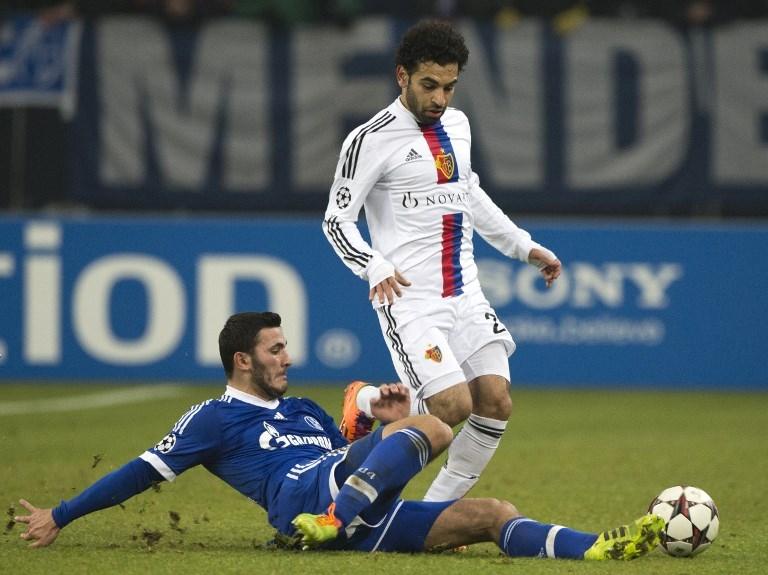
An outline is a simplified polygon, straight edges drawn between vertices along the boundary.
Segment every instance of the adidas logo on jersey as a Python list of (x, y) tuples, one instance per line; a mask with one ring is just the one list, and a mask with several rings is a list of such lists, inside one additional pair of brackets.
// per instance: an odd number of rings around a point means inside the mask
[(413, 160), (421, 159), (422, 157), (417, 151), (412, 148), (411, 148), (405, 159), (405, 162), (415, 161)]

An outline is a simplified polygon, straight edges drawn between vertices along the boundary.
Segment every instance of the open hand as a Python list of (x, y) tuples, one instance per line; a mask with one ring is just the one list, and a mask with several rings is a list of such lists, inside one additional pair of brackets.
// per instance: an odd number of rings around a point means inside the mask
[(369, 300), (372, 301), (377, 297), (380, 304), (383, 304), (386, 298), (387, 303), (392, 304), (395, 300), (395, 296), (402, 297), (401, 285), (406, 287), (411, 285), (411, 282), (404, 277), (399, 271), (395, 270), (395, 275), (387, 278), (370, 289), (369, 294)]
[(378, 389), (380, 394), (379, 399), (371, 400), (371, 411), (376, 419), (385, 424), (407, 417), (410, 413), (410, 393), (408, 388), (402, 383), (381, 384)]
[(23, 498), (19, 502), (31, 515), (19, 516), (15, 516), (14, 520), (19, 523), (23, 523), (27, 524), (27, 529), (19, 535), (23, 540), (32, 541), (29, 547), (42, 547), (52, 544), (57, 537), (60, 531), (53, 518), (51, 509), (45, 509), (37, 508)]

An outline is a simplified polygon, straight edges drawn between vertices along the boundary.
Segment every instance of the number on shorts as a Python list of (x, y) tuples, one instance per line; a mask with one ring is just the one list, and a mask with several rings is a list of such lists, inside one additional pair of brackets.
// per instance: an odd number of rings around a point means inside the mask
[(493, 333), (498, 334), (507, 331), (506, 328), (501, 327), (499, 323), (498, 318), (493, 314), (487, 312), (485, 315), (485, 319), (493, 319)]

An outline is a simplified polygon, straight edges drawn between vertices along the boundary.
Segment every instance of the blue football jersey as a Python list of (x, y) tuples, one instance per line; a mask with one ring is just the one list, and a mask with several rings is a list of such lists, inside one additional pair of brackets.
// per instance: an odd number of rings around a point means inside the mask
[(152, 448), (143, 453), (140, 457), (151, 465), (169, 482), (187, 469), (200, 465), (267, 510), (275, 503), (283, 482), (314, 461), (347, 444), (330, 415), (314, 402), (306, 398), (288, 397), (266, 401), (227, 386), (226, 392), (218, 399), (210, 399), (191, 408), (178, 420), (170, 432)]

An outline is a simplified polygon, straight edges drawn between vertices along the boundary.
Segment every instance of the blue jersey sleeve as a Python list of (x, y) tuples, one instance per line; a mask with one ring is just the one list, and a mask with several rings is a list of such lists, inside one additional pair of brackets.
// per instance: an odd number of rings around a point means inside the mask
[(58, 527), (62, 528), (77, 518), (92, 512), (119, 504), (131, 497), (146, 490), (154, 482), (162, 481), (162, 477), (147, 463), (137, 458), (126, 464), (119, 469), (106, 475), (79, 494), (70, 500), (62, 501), (57, 507), (52, 510), (53, 518)]
[(171, 431), (152, 448), (143, 453), (140, 458), (147, 462), (166, 480), (173, 481), (177, 475), (197, 465), (206, 463), (214, 460), (220, 450), (222, 431), (217, 411), (217, 406), (209, 400), (204, 403), (194, 406), (180, 418)]

